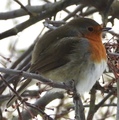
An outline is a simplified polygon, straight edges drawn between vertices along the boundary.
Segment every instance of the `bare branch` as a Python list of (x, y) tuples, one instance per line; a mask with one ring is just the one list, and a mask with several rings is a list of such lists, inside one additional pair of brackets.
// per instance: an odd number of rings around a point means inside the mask
[(26, 10), (26, 6), (25, 8), (22, 3), (18, 0), (13, 0), (16, 2), (21, 6), (21, 8), (25, 10), (30, 16), (34, 16), (33, 12), (32, 14), (27, 8)]
[(119, 120), (119, 79), (117, 79), (117, 111), (116, 116), (116, 120)]
[(17, 75), (27, 78), (33, 78), (38, 80), (39, 81), (45, 83), (43, 84), (47, 84), (53, 87), (65, 89), (68, 89), (69, 91), (69, 88), (66, 88), (70, 86), (65, 87), (67, 86), (66, 85), (62, 83), (53, 82), (53, 81), (46, 78), (40, 75), (32, 73), (25, 72), (20, 70), (16, 70), (3, 68), (0, 68), (0, 72), (7, 73), (5, 74)]
[(17, 25), (17, 26), (6, 31), (0, 34), (0, 39), (1, 39), (11, 36), (15, 35), (23, 30), (28, 27), (34, 24), (39, 21), (44, 19), (48, 17), (50, 17), (54, 15), (59, 11), (67, 7), (67, 6), (71, 6), (70, 5), (78, 3), (78, 0), (74, 0), (72, 3), (72, 0), (63, 0), (58, 2), (57, 2), (53, 4), (51, 4), (51, 6), (47, 9), (41, 13), (36, 16), (33, 17), (26, 21), (22, 23)]
[[(32, 117), (30, 113), (28, 112), (31, 111), (31, 112), (35, 117), (39, 112), (42, 113), (38, 110), (38, 106), (40, 106), (40, 109), (43, 111), (46, 105), (52, 101), (58, 98), (61, 99), (63, 99), (64, 95), (62, 93), (58, 92), (52, 93), (54, 92), (50, 92), (46, 93), (42, 98), (37, 99), (37, 100), (34, 104), (35, 108), (37, 108), (35, 111), (34, 108), (29, 104), (30, 105), (26, 104), (30, 107), (26, 109), (28, 110), (25, 110), (21, 113), (24, 120), (25, 119), (30, 119)], [(42, 116), (44, 114), (43, 112)]]

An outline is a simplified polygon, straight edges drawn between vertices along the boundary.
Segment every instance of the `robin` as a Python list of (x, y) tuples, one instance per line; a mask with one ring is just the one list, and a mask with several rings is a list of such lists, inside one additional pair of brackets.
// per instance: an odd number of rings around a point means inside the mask
[[(107, 58), (106, 57), (106, 52), (104, 47), (102, 43), (102, 32), (110, 30), (112, 28), (105, 28), (98, 24), (98, 23), (91, 19), (85, 18), (77, 18), (72, 20), (68, 23), (42, 36), (36, 44), (33, 51), (32, 56), (30, 71), (31, 72), (38, 72), (39, 74), (44, 76), (49, 79), (56, 80), (60, 82), (68, 82), (68, 81), (73, 79), (75, 83), (77, 92), (82, 93), (86, 91), (89, 91), (102, 74), (106, 67)], [(31, 80), (27, 79), (23, 85), (18, 89), (18, 93), (21, 94), (31, 81)], [(14, 95), (10, 101), (8, 102), (7, 107), (8, 107), (18, 98)]]

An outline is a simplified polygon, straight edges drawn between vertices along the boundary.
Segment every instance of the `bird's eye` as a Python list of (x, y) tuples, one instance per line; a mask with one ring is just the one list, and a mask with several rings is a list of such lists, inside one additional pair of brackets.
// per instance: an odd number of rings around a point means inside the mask
[(91, 32), (94, 30), (93, 27), (88, 27), (88, 30)]

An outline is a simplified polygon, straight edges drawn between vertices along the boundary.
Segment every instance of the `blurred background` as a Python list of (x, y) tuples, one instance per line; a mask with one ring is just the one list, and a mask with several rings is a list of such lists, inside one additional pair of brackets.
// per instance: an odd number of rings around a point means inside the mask
[[(107, 68), (103, 75), (93, 88), (90, 93), (86, 93), (81, 96), (84, 107), (84, 112), (87, 120), (112, 120), (119, 119), (117, 108), (118, 94), (117, 83), (119, 76), (119, 13), (119, 0), (57, 0), (3, 0), (0, 5), (0, 68), (10, 68), (15, 70), (19, 70), (28, 71), (32, 52), (35, 42), (44, 34), (49, 30), (53, 30), (63, 25), (72, 19), (78, 17), (84, 17), (93, 19), (98, 22), (98, 23), (108, 27), (112, 27), (111, 31), (103, 34), (103, 42), (105, 46), (107, 52), (108, 64)], [(25, 120), (29, 119), (36, 120), (52, 120), (74, 120), (75, 118), (74, 107), (72, 97), (66, 93), (65, 94), (59, 93), (56, 95), (46, 95), (45, 93), (52, 88), (46, 85), (41, 82), (39, 84), (35, 84), (25, 91), (22, 97), (27, 98), (29, 103), (32, 103), (35, 107), (29, 105), (29, 104), (18, 102), (18, 106), (14, 105), (10, 108), (6, 108), (6, 103), (12, 95), (12, 92), (9, 87), (5, 84), (1, 77), (0, 84), (0, 104), (1, 102), (0, 111), (0, 120)], [(1, 73), (1, 75), (15, 90), (20, 84), (21, 78), (16, 75), (12, 75), (6, 71), (5, 73)], [(50, 116), (49, 118), (46, 116)]]

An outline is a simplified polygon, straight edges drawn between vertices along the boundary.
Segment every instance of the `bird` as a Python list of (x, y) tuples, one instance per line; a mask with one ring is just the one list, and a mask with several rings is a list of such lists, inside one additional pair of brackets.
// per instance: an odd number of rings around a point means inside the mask
[[(36, 72), (41, 75), (44, 76), (49, 79), (54, 80), (58, 82), (67, 82), (70, 80), (74, 80), (74, 83), (76, 87), (77, 92), (80, 94), (90, 91), (90, 90), (103, 73), (106, 68), (107, 64), (106, 50), (102, 42), (102, 32), (112, 29), (108, 27), (104, 27), (92, 19), (88, 18), (75, 18), (64, 25), (43, 35), (36, 43), (32, 54), (30, 72), (33, 72), (32, 73)], [(28, 85), (32, 80), (27, 79), (21, 86), (18, 90), (18, 94), (20, 95), (24, 92)], [(13, 96), (7, 104), (7, 107), (11, 106), (16, 99), (17, 99), (17, 95), (13, 95)]]

